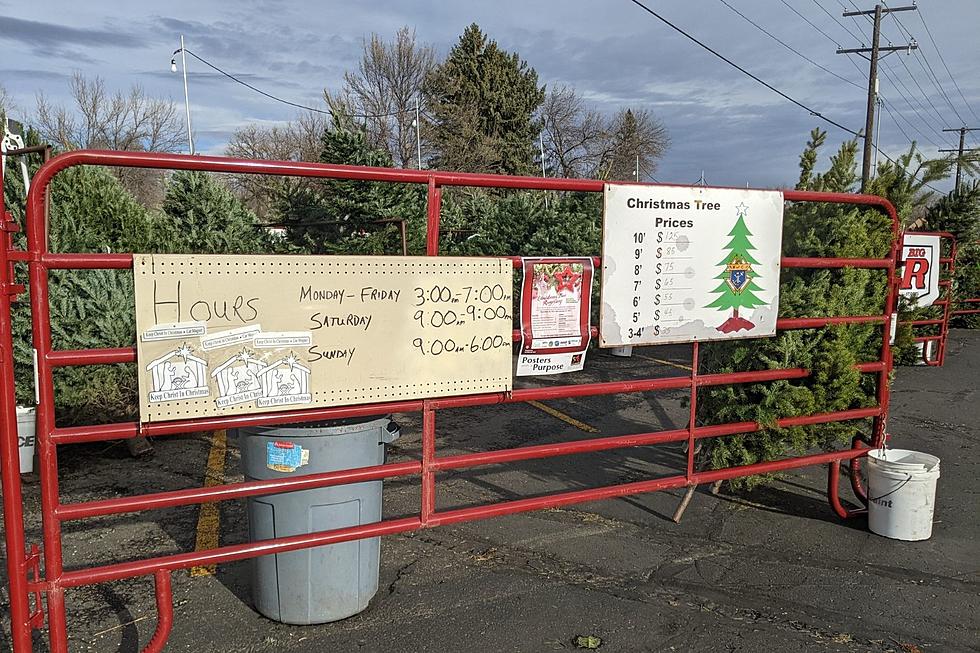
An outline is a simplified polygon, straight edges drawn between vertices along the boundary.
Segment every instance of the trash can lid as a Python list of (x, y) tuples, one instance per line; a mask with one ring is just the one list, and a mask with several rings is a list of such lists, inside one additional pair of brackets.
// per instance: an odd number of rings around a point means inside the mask
[(375, 415), (371, 416), (300, 423), (277, 425), (272, 426), (244, 427), (238, 430), (244, 435), (258, 435), (270, 437), (275, 437), (279, 434), (290, 437), (341, 435), (365, 430), (364, 426), (370, 424), (377, 427), (383, 427), (391, 422), (391, 415)]

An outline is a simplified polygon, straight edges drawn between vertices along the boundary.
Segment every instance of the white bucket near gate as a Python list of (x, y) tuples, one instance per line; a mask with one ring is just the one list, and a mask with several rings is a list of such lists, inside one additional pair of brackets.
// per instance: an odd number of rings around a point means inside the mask
[(934, 341), (930, 340), (928, 341), (915, 343), (916, 353), (915, 365), (927, 365), (927, 360), (933, 360), (933, 345)]
[(627, 345), (609, 349), (609, 353), (614, 356), (621, 357), (632, 357), (633, 346)]
[(34, 408), (17, 406), (17, 422), (18, 444), (20, 467), (20, 473), (29, 473), (33, 471), (33, 464), (36, 440), (36, 417)]
[(931, 536), (935, 503), (936, 487), (940, 474), (940, 459), (932, 455), (909, 450), (895, 449), (877, 449), (869, 451), (867, 459), (869, 508), (869, 527), (872, 532), (889, 538), (908, 541), (926, 540)]

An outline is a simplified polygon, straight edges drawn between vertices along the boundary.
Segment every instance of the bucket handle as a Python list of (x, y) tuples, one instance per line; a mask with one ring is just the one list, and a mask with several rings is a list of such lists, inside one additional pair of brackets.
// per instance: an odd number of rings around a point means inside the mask
[(868, 502), (876, 502), (891, 495), (900, 490), (909, 482), (912, 480), (913, 474), (907, 474), (907, 478), (897, 487), (890, 491), (880, 496), (876, 497), (869, 497)]

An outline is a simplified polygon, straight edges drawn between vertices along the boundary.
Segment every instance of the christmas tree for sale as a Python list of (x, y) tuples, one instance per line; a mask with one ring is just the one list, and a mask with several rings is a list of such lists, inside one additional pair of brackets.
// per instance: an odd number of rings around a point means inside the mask
[(731, 309), (733, 314), (716, 329), (723, 333), (730, 333), (754, 328), (755, 324), (738, 314), (740, 308), (751, 309), (766, 303), (752, 292), (764, 290), (755, 283), (756, 274), (752, 266), (760, 264), (751, 256), (750, 251), (756, 249), (749, 239), (752, 235), (745, 223), (744, 218), (747, 208), (743, 203), (736, 207), (738, 213), (737, 221), (728, 235), (731, 239), (725, 248), (729, 254), (718, 264), (725, 267), (716, 278), (723, 280), (713, 292), (722, 294), (706, 307), (727, 311)]

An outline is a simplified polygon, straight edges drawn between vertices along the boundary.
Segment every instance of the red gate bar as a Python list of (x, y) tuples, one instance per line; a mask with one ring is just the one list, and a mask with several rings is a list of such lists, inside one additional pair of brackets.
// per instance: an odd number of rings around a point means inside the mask
[[(79, 150), (56, 157), (37, 172), (28, 199), (26, 252), (13, 250), (8, 236), (1, 265), (4, 288), (10, 287), (13, 262), (29, 263), (33, 335), (38, 354), (38, 391), (37, 428), (44, 552), (44, 577), (28, 583), (24, 550), (23, 517), (17, 459), (12, 368), (1, 366), (0, 389), (5, 430), (2, 442), (4, 499), (14, 653), (30, 652), (30, 630), (40, 625), (28, 613), (28, 591), (42, 591), (46, 597), (50, 650), (61, 653), (68, 649), (64, 588), (154, 574), (159, 618), (157, 629), (145, 650), (158, 651), (164, 646), (173, 621), (170, 575), (173, 570), (495, 516), (827, 463), (835, 485), (827, 497), (839, 514), (836, 475), (841, 460), (855, 462), (867, 452), (861, 447), (702, 472), (694, 471), (694, 446), (689, 446), (686, 473), (662, 478), (443, 511), (436, 510), (436, 476), (440, 471), (669, 442), (687, 441), (756, 431), (763, 427), (754, 421), (697, 427), (694, 420), (698, 387), (806, 378), (810, 371), (798, 368), (724, 374), (698, 374), (698, 343), (692, 343), (693, 363), (690, 375), (637, 380), (524, 389), (500, 393), (145, 424), (127, 423), (55, 428), (52, 372), (57, 367), (135, 362), (135, 348), (52, 351), (48, 299), (48, 271), (55, 269), (127, 269), (133, 266), (133, 254), (48, 253), (44, 193), (55, 174), (74, 165), (91, 165), (277, 175), (423, 184), (427, 186), (427, 255), (438, 255), (442, 186), (463, 186), (601, 193), (604, 183), (596, 180), (554, 179), (376, 168), (296, 162), (254, 161), (218, 157)], [(305, 422), (393, 412), (423, 412), (422, 460), (266, 481), (257, 481), (68, 504), (59, 503), (57, 445), (133, 437), (137, 435), (160, 436), (212, 429)], [(61, 538), (61, 521), (186, 505), (408, 475), (420, 475), (422, 499), (418, 516), (304, 535), (226, 546), (208, 550), (65, 571)], [(686, 388), (691, 396), (691, 419), (688, 428), (438, 457), (436, 453), (436, 418), (439, 410), (472, 406)], [(873, 419), (872, 446), (883, 443), (889, 398), (888, 378), (892, 365), (887, 325), (895, 309), (898, 220), (892, 205), (875, 196), (785, 190), (786, 201), (833, 202), (876, 207), (892, 220), (893, 240), (888, 257), (882, 259), (783, 257), (781, 265), (796, 268), (857, 268), (886, 270), (889, 282), (883, 313), (874, 315), (783, 318), (776, 321), (779, 330), (817, 328), (835, 324), (882, 324), (881, 358), (856, 365), (859, 372), (877, 374), (877, 406), (777, 420), (782, 427), (864, 419)], [(0, 351), (8, 361), (12, 345), (7, 294), (0, 296)]]

